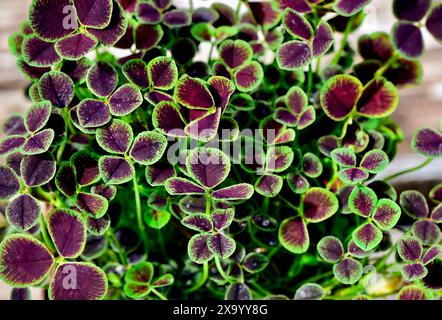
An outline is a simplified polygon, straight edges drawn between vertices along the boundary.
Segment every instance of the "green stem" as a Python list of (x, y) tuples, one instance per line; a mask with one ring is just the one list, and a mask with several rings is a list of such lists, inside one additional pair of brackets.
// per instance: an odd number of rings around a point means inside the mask
[(402, 175), (410, 173), (418, 170), (426, 166), (431, 163), (434, 159), (432, 158), (428, 158), (428, 159), (419, 165), (413, 167), (396, 173), (386, 177), (386, 178), (382, 179), (385, 181), (389, 181), (393, 179)]
[(117, 248), (118, 257), (119, 257), (121, 265), (122, 264), (124, 265), (122, 266), (126, 266), (127, 265), (127, 261), (126, 257), (123, 252), (121, 245), (119, 241), (115, 235), (111, 227), (109, 227), (108, 232), (109, 236), (114, 242)]
[(236, 26), (239, 22), (239, 15), (242, 2), (242, 0), (238, 0), (238, 4), (235, 11), (234, 19), (234, 23)]
[(40, 214), (40, 224), (42, 237), (46, 245), (46, 246), (50, 251), (55, 252), (55, 248), (50, 238), (47, 230), (46, 225), (45, 219), (43, 214)]
[(137, 180), (136, 175), (133, 179), (133, 184), (134, 194), (136, 209), (137, 222), (140, 233), (146, 250), (147, 250), (147, 240), (145, 230), (145, 228), (142, 216), (141, 204), (140, 197)]
[(189, 0), (189, 7), (191, 14), (193, 11), (194, 7), (193, 0)]
[(253, 282), (249, 282), (249, 283), (254, 289), (262, 294), (262, 295), (266, 296), (270, 296), (273, 294), (267, 290), (258, 284), (259, 283)]
[(351, 17), (348, 22), (345, 30), (344, 33), (343, 39), (341, 40), (341, 44), (332, 62), (332, 64), (338, 64), (347, 43), (349, 34), (350, 34), (353, 21), (353, 17)]
[(331, 272), (322, 273), (318, 275), (311, 277), (303, 281), (302, 284), (307, 283), (316, 283), (318, 281), (331, 276), (333, 275), (333, 271), (329, 271)]
[(383, 76), (384, 73), (389, 69), (392, 64), (396, 62), (399, 57), (399, 55), (398, 54), (394, 54), (380, 69), (379, 68), (375, 74), (375, 78), (377, 78)]
[(167, 297), (166, 297), (157, 290), (154, 288), (152, 288), (151, 291), (153, 293), (160, 299), (163, 300), (168, 300)]
[(309, 65), (308, 80), (307, 92), (307, 96), (309, 99), (313, 88), (313, 67), (311, 62)]
[(208, 63), (210, 63), (213, 52), (214, 51), (215, 43), (213, 43), (212, 41), (211, 46), (208, 57)]
[(223, 269), (221, 263), (220, 258), (217, 256), (215, 256), (215, 263), (218, 271), (224, 280), (229, 283), (233, 283), (233, 282), (228, 276)]
[(203, 265), (203, 271), (199, 279), (192, 287), (187, 290), (188, 293), (196, 291), (204, 285), (208, 278), (209, 273), (209, 269), (208, 262), (205, 262)]
[(211, 211), (211, 196), (210, 191), (206, 191), (206, 194), (205, 199), (206, 197), (205, 213), (208, 215), (210, 215)]

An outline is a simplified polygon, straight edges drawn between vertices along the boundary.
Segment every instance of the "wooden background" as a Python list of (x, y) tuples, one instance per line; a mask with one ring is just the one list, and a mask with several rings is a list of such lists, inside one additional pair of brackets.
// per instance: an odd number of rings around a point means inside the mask
[[(392, 162), (385, 175), (417, 164), (423, 161), (422, 157), (415, 155), (410, 148), (410, 142), (414, 131), (421, 126), (426, 125), (437, 127), (442, 116), (442, 44), (437, 44), (425, 33), (427, 50), (422, 60), (424, 65), (424, 83), (419, 87), (402, 90), (400, 104), (397, 112), (394, 116), (404, 130), (406, 140), (400, 147), (399, 156)], [(13, 113), (23, 113), (29, 106), (29, 102), (24, 99), (23, 91), (27, 83), (16, 67), (15, 59), (8, 53), (8, 35), (18, 29), (20, 22), (26, 19), (30, 0), (0, 0), (0, 122)], [(364, 33), (382, 30), (389, 31), (394, 21), (390, 7), (393, 0), (374, 0), (369, 9), (369, 17), (368, 22), (358, 33)], [(430, 186), (429, 181), (442, 181), (442, 158), (420, 171), (398, 179), (394, 182), (399, 185), (413, 186), (424, 183), (426, 189)], [(9, 289), (0, 286), (0, 299), (7, 299), (9, 295)], [(195, 1), (196, 6), (209, 6), (211, 1)], [(222, 0), (217, 2), (234, 3), (234, 0)], [(178, 0), (178, 2), (187, 3), (187, 0)]]

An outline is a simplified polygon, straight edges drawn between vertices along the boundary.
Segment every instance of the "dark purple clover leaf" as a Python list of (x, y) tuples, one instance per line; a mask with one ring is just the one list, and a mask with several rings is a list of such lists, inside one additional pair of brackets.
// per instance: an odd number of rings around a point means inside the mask
[[(52, 300), (99, 300), (103, 298), (107, 292), (108, 284), (106, 274), (99, 268), (91, 263), (77, 262), (61, 263), (57, 268), (54, 276), (49, 286), (49, 298)], [(75, 280), (72, 278), (73, 272), (76, 275)], [(75, 281), (75, 286), (73, 281)]]
[(282, 23), (285, 29), (291, 36), (303, 39), (304, 40), (311, 40), (313, 36), (313, 29), (307, 19), (301, 14), (290, 8), (285, 8), (282, 19)]
[(46, 73), (51, 71), (52, 70), (48, 67), (33, 67), (29, 65), (25, 62), (23, 60), (19, 59), (17, 62), (17, 66), (21, 72), (28, 80), (33, 81), (37, 81)]
[(439, 223), (441, 223), (442, 221), (442, 204), (440, 203), (432, 210), (431, 214), (431, 218), (434, 222)]
[(338, 0), (333, 4), (333, 8), (338, 14), (346, 17), (355, 15), (359, 12), (367, 5), (372, 1), (370, 0)]
[(11, 226), (19, 230), (24, 231), (28, 230), (34, 226), (38, 222), (42, 209), (40, 203), (33, 197), (27, 194), (22, 194), (10, 201), (7, 206), (5, 211), (5, 215), (8, 222)]
[(109, 105), (110, 113), (115, 116), (125, 116), (131, 113), (137, 109), (142, 104), (143, 100), (142, 95), (140, 91), (136, 86), (129, 84), (125, 84), (117, 89), (112, 95), (109, 99)]
[(209, 88), (215, 101), (215, 107), (221, 109), (223, 113), (228, 106), (231, 95), (235, 92), (235, 86), (232, 81), (224, 77), (220, 76), (213, 76), (208, 79)]
[(0, 156), (2, 156), (9, 155), (18, 151), (19, 151), (22, 146), (26, 141), (26, 140), (27, 139), (22, 136), (18, 135), (10, 135), (12, 136), (7, 136), (1, 140), (0, 141)]
[(124, 16), (123, 10), (118, 2), (113, 1), (113, 8), (111, 17), (110, 22), (106, 27), (101, 29), (89, 28), (88, 27), (87, 32), (93, 36), (101, 43), (105, 46), (110, 47), (114, 45), (123, 37), (126, 32), (128, 25), (128, 19)]
[(153, 48), (158, 44), (159, 44), (162, 39), (164, 34), (163, 30), (159, 24), (154, 25), (144, 24), (139, 24), (135, 30), (135, 41), (137, 49), (142, 50), (149, 50)]
[(212, 193), (212, 197), (215, 199), (224, 201), (225, 200), (246, 200), (251, 198), (254, 192), (254, 189), (252, 185), (245, 183), (241, 183), (235, 185), (216, 190)]
[(96, 139), (98, 144), (106, 151), (110, 153), (124, 154), (128, 151), (131, 144), (133, 140), (133, 131), (130, 125), (126, 122), (121, 120), (115, 119), (108, 126), (99, 128), (96, 131)]
[(265, 197), (269, 197), (272, 198), (279, 194), (282, 188), (283, 184), (283, 180), (280, 176), (271, 174), (267, 174), (259, 177), (255, 184), (255, 191), (259, 194)]
[(431, 247), (427, 250), (422, 258), (422, 263), (425, 265), (430, 263), (440, 256), (441, 252), (441, 250), (439, 246), (434, 246), (432, 247)]
[(270, 262), (268, 257), (262, 254), (258, 253), (249, 253), (244, 259), (242, 263), (244, 269), (250, 273), (254, 274), (260, 272), (266, 268), (269, 263)]
[(295, 217), (293, 218), (289, 218), (283, 221), (280, 225), (278, 233), (278, 237), (280, 242), (282, 246), (292, 253), (299, 254), (303, 253), (307, 251), (309, 246), (309, 236), (307, 228), (305, 223), (302, 218)]
[(33, 104), (30, 109), (26, 113), (24, 122), (26, 129), (30, 132), (36, 132), (40, 130), (45, 126), (48, 121), (51, 114), (52, 108), (50, 101), (44, 101), (42, 102)]
[(337, 280), (342, 283), (346, 285), (350, 285), (355, 283), (361, 279), (363, 272), (363, 268), (360, 262), (354, 259), (350, 258), (345, 258), (333, 266), (333, 272)]
[(308, 152), (309, 153), (305, 153), (302, 159), (302, 170), (304, 174), (308, 177), (312, 178), (316, 178), (320, 176), (321, 175), (323, 170), (323, 166), (319, 158), (319, 157), (312, 153)]
[(46, 129), (39, 132), (28, 137), (26, 141), (22, 146), (21, 152), (25, 155), (33, 155), (45, 153), (50, 147), (54, 139), (55, 134), (53, 129)]
[(246, 284), (242, 283), (236, 283), (229, 285), (229, 286), (226, 291), (224, 299), (227, 300), (236, 300), (240, 301), (251, 300), (252, 298), (252, 293), (248, 286)]
[(31, 187), (35, 187), (43, 185), (47, 183), (52, 180), (55, 175), (56, 171), (56, 162), (54, 158), (51, 154), (47, 153), (42, 153), (44, 154), (25, 156), (21, 162), (20, 168), (21, 176), (26, 186)]
[(415, 59), (421, 56), (424, 50), (424, 43), (423, 36), (421, 31), (418, 27), (411, 23), (402, 21), (399, 21), (394, 24), (392, 32), (393, 36), (393, 43), (396, 48), (405, 58), (410, 59)]
[(118, 82), (118, 75), (114, 67), (110, 64), (106, 62), (100, 61), (92, 66), (88, 71), (86, 80), (88, 88), (90, 89), (92, 93), (99, 97), (106, 97), (110, 96), (117, 86)]
[(214, 228), (217, 230), (223, 230), (229, 227), (231, 224), (234, 218), (234, 209), (230, 209), (223, 210), (225, 209), (218, 209), (211, 213), (211, 217), (213, 224)]
[(157, 90), (153, 90), (146, 93), (144, 97), (149, 103), (155, 106), (156, 106), (161, 102), (165, 101), (169, 102), (173, 102), (173, 98), (172, 96), (168, 94)]
[(344, 253), (344, 249), (341, 241), (337, 238), (333, 236), (326, 236), (319, 241), (317, 245), (317, 250), (322, 259), (329, 263), (336, 263), (343, 257)]
[(176, 172), (175, 168), (171, 165), (167, 163), (157, 163), (153, 165), (151, 165), (146, 167), (145, 174), (146, 180), (150, 186), (159, 186), (164, 185), (167, 179), (171, 178), (176, 176)]
[(92, 184), (96, 182), (101, 178), (100, 175), (98, 165), (98, 157), (91, 153), (86, 151), (78, 151), (77, 153), (73, 154), (70, 160), (74, 165), (76, 170), (77, 176), (77, 182), (82, 186), (86, 186)]
[(438, 226), (435, 222), (427, 220), (421, 220), (415, 222), (412, 227), (412, 234), (421, 241), (423, 245), (433, 245), (439, 242), (441, 236), (441, 232)]
[(362, 186), (356, 186), (351, 193), (348, 200), (348, 205), (351, 211), (356, 214), (367, 218), (371, 216), (376, 207), (378, 200), (376, 193), (368, 187), (360, 185)]
[(130, 60), (123, 65), (122, 70), (125, 77), (132, 83), (142, 89), (147, 89), (150, 83), (148, 75), (148, 71), (147, 64), (143, 60), (135, 59), (134, 60)]
[(152, 118), (153, 126), (162, 133), (169, 136), (183, 136), (185, 126), (183, 118), (181, 114), (178, 106), (172, 102), (166, 101), (160, 101), (155, 107), (152, 114)]
[(44, 245), (30, 236), (22, 234), (13, 234), (4, 239), (0, 246), (0, 274), (4, 282), (9, 285), (21, 287), (33, 285), (40, 283), (47, 275), (54, 263), (54, 258)]
[(24, 39), (22, 45), (22, 50), (24, 61), (31, 66), (38, 67), (50, 67), (60, 61), (60, 58), (56, 51), (55, 52), (54, 44), (40, 39), (34, 36), (29, 36)]
[[(221, 118), (221, 112), (222, 112), (221, 108), (217, 108), (213, 113), (209, 112), (205, 115), (192, 121), (185, 126), (184, 131), (187, 135), (193, 139), (203, 142), (208, 142), (213, 139), (216, 135), (218, 131), (219, 125)], [(176, 131), (175, 129), (171, 132)]]
[(100, 184), (101, 185), (96, 185), (91, 188), (91, 191), (92, 193), (100, 195), (104, 197), (109, 201), (113, 200), (115, 197), (117, 193), (117, 189), (116, 187), (112, 185)]
[(280, 69), (289, 71), (298, 69), (304, 67), (309, 64), (312, 58), (312, 54), (311, 49), (309, 45), (300, 41), (294, 40), (286, 42), (279, 47), (276, 53), (276, 60), (278, 65)]
[(433, 296), (432, 291), (429, 290), (422, 286), (414, 285), (409, 285), (401, 289), (398, 295), (398, 300), (432, 300)]
[(160, 22), (161, 20), (161, 14), (159, 10), (152, 4), (148, 2), (138, 2), (136, 5), (135, 9), (136, 15), (138, 18), (142, 23), (151, 24), (155, 24)]
[(408, 190), (401, 193), (400, 198), (400, 204), (405, 213), (411, 217), (415, 219), (419, 219), (427, 217), (429, 213), (429, 208), (426, 199), (424, 195), (418, 191), (412, 190)]
[(379, 173), (383, 171), (389, 164), (389, 160), (388, 156), (385, 152), (381, 150), (376, 149), (370, 151), (366, 153), (361, 161), (360, 166), (362, 168), (366, 171), (370, 173)]
[(370, 251), (378, 246), (381, 241), (383, 237), (382, 231), (377, 228), (373, 223), (365, 223), (354, 230), (352, 234), (352, 238), (356, 245), (364, 251)]
[(55, 2), (51, 2), (44, 0), (33, 0), (32, 4), (29, 11), (29, 20), (33, 31), (41, 39), (52, 42), (65, 37), (73, 32), (77, 27), (75, 22), (72, 24), (76, 27), (65, 28), (64, 23), (67, 15), (64, 12), (65, 8), (70, 7), (70, 0), (62, 0)]
[(338, 148), (338, 138), (335, 136), (330, 135), (328, 136), (324, 136), (318, 139), (318, 148), (321, 153), (326, 156), (329, 156), (332, 151), (337, 148)]
[(308, 190), (304, 196), (303, 201), (303, 211), (304, 217), (308, 222), (317, 223), (325, 220), (329, 218), (334, 215), (337, 211), (339, 207), (339, 203), (337, 197), (331, 192), (323, 188), (313, 187)]
[(298, 121), (298, 120), (297, 116), (290, 111), (285, 108), (277, 108), (275, 111), (274, 116), (275, 120), (280, 123), (287, 126), (291, 127), (295, 127)]
[(82, 26), (89, 27), (96, 29), (102, 29), (110, 24), (112, 14), (113, 6), (113, 0), (74, 0), (73, 2), (77, 12), (77, 16)]
[(408, 236), (401, 238), (398, 242), (397, 249), (399, 256), (406, 262), (413, 262), (417, 261), (422, 257), (423, 251), (422, 243), (416, 238)]
[(315, 58), (319, 57), (325, 54), (330, 49), (334, 42), (334, 35), (332, 27), (325, 21), (321, 21), (317, 27), (316, 32), (313, 39), (312, 46), (312, 53)]
[(177, 177), (173, 177), (168, 179), (167, 179), (165, 183), (165, 187), (167, 192), (172, 195), (184, 195), (201, 194), (205, 194), (205, 189), (193, 182), (184, 178)]
[(259, 25), (263, 26), (264, 29), (269, 29), (279, 22), (281, 17), (279, 12), (274, 9), (271, 2), (249, 2), (251, 13), (255, 22)]
[(321, 105), (327, 115), (332, 119), (336, 121), (341, 121), (348, 117), (354, 110), (357, 102), (359, 99), (363, 91), (362, 83), (355, 77), (348, 75), (338, 75), (328, 79), (321, 91)]
[(325, 297), (326, 293), (324, 289), (320, 285), (313, 283), (306, 283), (299, 287), (296, 292), (294, 298), (294, 300), (321, 300)]
[(376, 78), (369, 82), (364, 88), (362, 94), (357, 103), (356, 110), (357, 108), (358, 113), (364, 116), (372, 118), (379, 118), (391, 115), (397, 108), (399, 100), (399, 95), (395, 85), (384, 78)]
[(429, 193), (429, 197), (433, 202), (437, 203), (441, 203), (442, 201), (442, 183), (435, 186), (431, 189)]
[(299, 116), (297, 124), (297, 128), (298, 130), (302, 130), (314, 123), (316, 119), (316, 111), (314, 107), (312, 106), (308, 106)]
[(356, 156), (353, 150), (349, 148), (336, 148), (330, 152), (330, 156), (334, 162), (341, 166), (342, 167), (354, 167), (356, 164)]
[(287, 177), (287, 181), (290, 188), (294, 193), (298, 194), (302, 194), (306, 192), (309, 189), (310, 185), (307, 179), (301, 175), (299, 174), (290, 173)]
[(197, 148), (192, 150), (191, 150), (186, 159), (186, 166), (190, 176), (200, 184), (206, 188), (211, 189), (217, 186), (226, 179), (230, 171), (230, 158), (219, 149), (211, 148)]
[(341, 170), (338, 173), (339, 179), (345, 183), (345, 184), (354, 185), (361, 183), (369, 177), (369, 175), (365, 170), (358, 168), (349, 168)]
[(108, 203), (107, 199), (99, 195), (82, 192), (77, 194), (75, 205), (76, 204), (77, 208), (87, 215), (93, 218), (101, 218), (107, 211), (108, 207)]
[(234, 69), (238, 68), (246, 64), (252, 59), (253, 55), (253, 51), (250, 45), (246, 41), (242, 40), (234, 40), (236, 41), (230, 40), (226, 40), (220, 45), (218, 50), (221, 61), (229, 68)]
[(42, 99), (50, 101), (52, 105), (56, 107), (63, 108), (69, 105), (73, 99), (74, 95), (74, 84), (72, 80), (69, 76), (62, 72), (56, 71), (53, 71), (46, 73), (40, 78), (39, 83), (39, 93)]
[(212, 251), (209, 249), (208, 244), (209, 235), (197, 234), (191, 238), (188, 244), (188, 253), (191, 260), (196, 263), (202, 264), (212, 259), (214, 255)]
[(79, 60), (84, 57), (96, 47), (98, 43), (95, 38), (85, 33), (78, 33), (60, 40), (56, 43), (55, 48), (57, 54), (64, 59), (74, 61)]
[(416, 263), (412, 263), (403, 265), (402, 270), (402, 275), (405, 281), (415, 281), (424, 278), (428, 273), (428, 269), (422, 264), (418, 262)]
[(353, 240), (350, 240), (348, 243), (347, 248), (348, 254), (354, 257), (359, 258), (363, 258), (367, 257), (370, 253), (361, 249)]
[(99, 100), (89, 99), (84, 99), (78, 106), (77, 111), (77, 115), (79, 122), (80, 126), (86, 128), (95, 128), (103, 126), (108, 123), (111, 119), (111, 115), (108, 106), (103, 102)]
[(23, 117), (20, 115), (14, 115), (10, 117), (3, 123), (2, 130), (5, 135), (24, 135), (27, 131), (25, 126)]
[(187, 216), (182, 219), (181, 223), (188, 228), (202, 233), (206, 233), (212, 231), (213, 227), (213, 224), (211, 220), (208, 215), (199, 213), (195, 213)]
[(236, 248), (236, 242), (231, 238), (227, 236), (222, 233), (219, 233), (214, 235), (210, 235), (207, 240), (207, 245), (210, 251), (211, 252), (222, 259), (226, 259), (230, 257), (234, 252)]
[[(84, 220), (76, 211), (70, 210), (61, 210), (57, 209), (49, 213), (47, 220), (48, 230), (55, 246), (60, 255), (66, 258), (76, 258), (83, 252), (86, 242), (86, 226)], [(70, 230), (67, 233), (66, 230)]]
[(132, 147), (130, 151), (130, 155), (132, 159), (141, 164), (146, 165), (151, 165), (159, 161), (163, 155), (167, 147), (167, 140), (165, 136), (159, 133), (151, 131), (146, 131), (137, 135), (135, 139)]
[(187, 75), (183, 75), (178, 81), (175, 87), (174, 96), (176, 100), (181, 104), (188, 108), (193, 109), (201, 109), (205, 110), (213, 108), (215, 106), (215, 102), (212, 95), (207, 87), (205, 82), (199, 79), (191, 77)]
[(442, 5), (438, 4), (439, 5), (434, 6), (432, 10), (431, 10), (426, 22), (426, 27), (433, 37), (440, 42), (442, 41)]
[(186, 10), (179, 9), (175, 9), (165, 13), (163, 16), (163, 20), (164, 24), (170, 28), (176, 28), (188, 26), (191, 24), (192, 20), (191, 14)]
[(301, 88), (297, 86), (292, 86), (288, 91), (285, 97), (285, 102), (288, 108), (293, 114), (298, 115), (307, 107), (308, 103), (308, 99), (306, 94)]
[(151, 60), (147, 66), (148, 77), (150, 82), (151, 86), (157, 89), (166, 90), (172, 89), (175, 85), (178, 79), (178, 70), (174, 60), (169, 57), (158, 57)]
[(87, 217), (86, 224), (87, 229), (89, 233), (93, 235), (100, 236), (104, 235), (107, 231), (110, 225), (110, 219), (108, 215), (104, 215), (103, 217), (96, 219), (89, 217)]
[(413, 135), (412, 144), (413, 149), (419, 154), (425, 157), (433, 158), (437, 158), (442, 156), (442, 133), (429, 127), (425, 127), (420, 129)]
[(429, 10), (431, 6), (431, 0), (395, 0), (393, 3), (393, 11), (395, 15), (399, 20), (414, 21), (419, 21), (424, 18), (426, 14)]
[(104, 182), (108, 184), (115, 185), (122, 184), (130, 181), (134, 178), (135, 174), (135, 170), (133, 165), (126, 159), (122, 157), (110, 156), (104, 156), (99, 159), (99, 164), (98, 164), (101, 177), (102, 177)]
[(268, 149), (266, 157), (266, 167), (269, 172), (282, 172), (290, 167), (294, 159), (294, 152), (290, 147), (286, 146), (281, 146), (273, 147), (273, 146)]
[(393, 201), (389, 199), (380, 199), (377, 204), (375, 211), (373, 215), (373, 220), (379, 229), (384, 230), (389, 230), (393, 228), (398, 222), (401, 215), (401, 210), (399, 206)]

